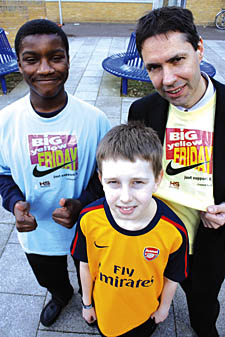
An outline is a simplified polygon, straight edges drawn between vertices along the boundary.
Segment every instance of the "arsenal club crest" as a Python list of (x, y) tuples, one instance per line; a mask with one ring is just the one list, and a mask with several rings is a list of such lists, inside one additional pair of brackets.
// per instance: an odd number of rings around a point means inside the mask
[(148, 247), (144, 249), (144, 258), (149, 261), (153, 260), (158, 257), (159, 253), (159, 249), (151, 247)]

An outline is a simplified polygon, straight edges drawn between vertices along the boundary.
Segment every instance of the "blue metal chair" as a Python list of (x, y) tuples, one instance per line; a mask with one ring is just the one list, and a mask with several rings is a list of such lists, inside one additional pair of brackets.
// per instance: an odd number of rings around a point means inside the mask
[(19, 70), (17, 62), (17, 58), (14, 51), (13, 50), (10, 45), (5, 33), (4, 29), (0, 28), (0, 78), (2, 89), (4, 94), (7, 94), (7, 88), (5, 79), (5, 75), (6, 75), (13, 72), (18, 72)]
[[(131, 35), (126, 52), (122, 53), (115, 54), (103, 60), (102, 65), (103, 69), (112, 74), (118, 77), (122, 77), (122, 94), (127, 95), (128, 78), (129, 79), (147, 82), (151, 82), (148, 75), (147, 71), (141, 58), (137, 50), (136, 45), (136, 41), (135, 32), (132, 32)], [(203, 60), (200, 65), (201, 71), (205, 72), (209, 75), (213, 77), (216, 73), (216, 69), (209, 63)]]

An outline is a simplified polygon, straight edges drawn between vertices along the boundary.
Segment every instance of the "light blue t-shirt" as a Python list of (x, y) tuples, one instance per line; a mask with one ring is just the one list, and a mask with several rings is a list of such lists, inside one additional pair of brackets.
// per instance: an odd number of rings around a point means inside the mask
[(98, 143), (110, 128), (110, 124), (104, 113), (98, 109), (68, 94), (68, 102), (65, 108), (56, 116), (49, 118), (40, 117), (31, 107), (29, 94), (1, 111), (0, 128), (0, 174), (10, 175), (23, 193), (27, 202), (31, 205), (30, 212), (36, 219), (38, 225), (36, 230), (29, 232), (18, 233), (19, 240), (25, 252), (46, 255), (65, 255), (70, 253), (70, 245), (76, 228), (68, 229), (52, 220), (52, 212), (59, 207), (60, 198), (78, 198), (87, 185), (96, 165), (95, 155)]

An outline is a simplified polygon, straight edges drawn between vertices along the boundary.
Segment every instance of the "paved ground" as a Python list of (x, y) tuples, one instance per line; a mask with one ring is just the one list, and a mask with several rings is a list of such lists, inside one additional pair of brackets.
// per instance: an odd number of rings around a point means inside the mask
[[(82, 319), (80, 313), (81, 307), (80, 298), (76, 293), (69, 304), (63, 311), (60, 317), (52, 327), (48, 328), (41, 325), (39, 321), (39, 315), (45, 304), (49, 299), (49, 294), (38, 285), (32, 273), (17, 239), (13, 216), (0, 207), (0, 320), (0, 337), (77, 337), (98, 336), (97, 330), (86, 325)], [(120, 79), (104, 72), (101, 66), (102, 60), (109, 55), (125, 50), (128, 42), (130, 33), (133, 29), (132, 25), (101, 25), (86, 24), (81, 35), (81, 26), (73, 25), (73, 31), (68, 25), (62, 26), (69, 35), (71, 64), (70, 75), (65, 88), (71, 93), (101, 108), (107, 115), (114, 125), (126, 120), (128, 108), (134, 99), (120, 96)], [(195, 335), (190, 327), (185, 299), (180, 287), (177, 292), (167, 320), (161, 324), (158, 330), (154, 333), (154, 337), (194, 337)], [(224, 41), (225, 32), (221, 32), (214, 29), (215, 38), (205, 39), (205, 59), (209, 61), (215, 66), (217, 71), (216, 78), (225, 84), (225, 46)], [(27, 86), (21, 82), (8, 96), (0, 96), (0, 109), (27, 93)], [(225, 337), (225, 282), (220, 294), (221, 312), (218, 321), (218, 329), (221, 337)], [(76, 292), (77, 288), (75, 270), (69, 257), (69, 265), (70, 277)], [(202, 28), (202, 36), (210, 37), (214, 28), (208, 29)], [(98, 31), (98, 35), (93, 37), (93, 30)]]

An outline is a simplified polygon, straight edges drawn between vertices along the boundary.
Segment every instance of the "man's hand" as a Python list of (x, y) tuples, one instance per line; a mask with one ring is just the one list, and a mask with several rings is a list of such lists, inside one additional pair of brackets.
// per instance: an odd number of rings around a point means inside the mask
[(75, 199), (66, 199), (62, 198), (59, 203), (61, 207), (54, 210), (52, 214), (52, 217), (55, 222), (67, 228), (72, 228), (76, 222), (78, 218), (80, 212), (82, 208), (82, 206), (79, 200)]
[(214, 205), (210, 206), (207, 208), (207, 212), (200, 212), (201, 219), (203, 223), (204, 227), (208, 228), (217, 229), (224, 225), (225, 223), (225, 204), (224, 202), (218, 205)]
[(24, 201), (17, 201), (14, 207), (14, 213), (16, 220), (16, 227), (19, 232), (29, 232), (35, 230), (37, 226), (36, 218), (29, 213), (30, 208), (30, 204), (28, 202)]

